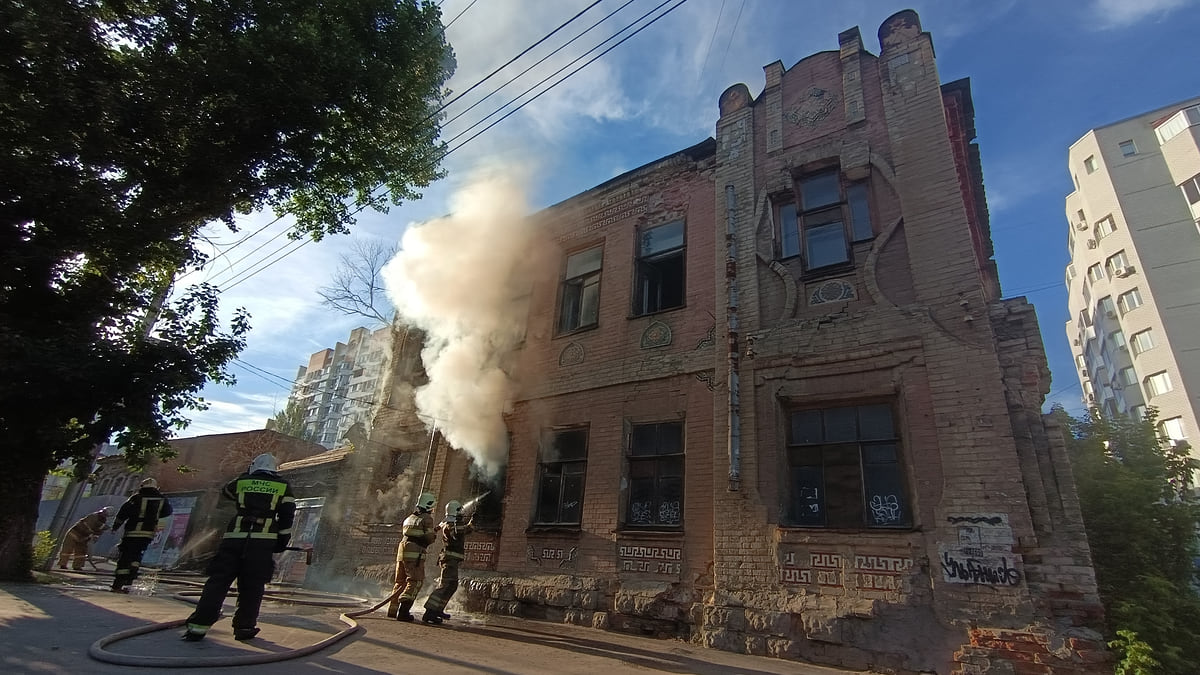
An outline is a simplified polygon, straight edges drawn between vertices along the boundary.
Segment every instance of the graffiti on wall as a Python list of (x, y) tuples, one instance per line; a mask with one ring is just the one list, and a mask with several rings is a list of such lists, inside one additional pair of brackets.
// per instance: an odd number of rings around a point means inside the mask
[(1014, 539), (1007, 514), (999, 513), (979, 513), (975, 514), (954, 514), (947, 517), (947, 523), (955, 527), (957, 536), (955, 541), (938, 543), (939, 562), (942, 572), (943, 581), (950, 583), (996, 586), (1014, 586), (1020, 584), (1022, 577), (1019, 567), (1020, 556), (1012, 551)]
[(868, 551), (839, 552), (812, 550), (786, 550), (781, 550), (780, 582), (785, 585), (811, 585), (815, 591), (839, 589), (860, 592), (907, 592), (910, 586), (906, 579), (913, 571), (913, 560), (908, 557), (882, 554)]

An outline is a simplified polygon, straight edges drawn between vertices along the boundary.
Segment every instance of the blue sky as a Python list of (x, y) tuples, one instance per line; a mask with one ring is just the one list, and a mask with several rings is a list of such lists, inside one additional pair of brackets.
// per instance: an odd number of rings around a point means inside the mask
[[(690, 0), (496, 126), (450, 153), (447, 178), (427, 190), (422, 200), (396, 207), (388, 214), (362, 214), (355, 236), (397, 242), (407, 226), (446, 214), (453, 194), (477, 168), (511, 163), (529, 167), (529, 202), (535, 209), (553, 204), (624, 172), (714, 135), (718, 96), (730, 85), (743, 81), (756, 96), (763, 86), (763, 66), (779, 60), (787, 68), (811, 53), (837, 49), (838, 32), (859, 25), (868, 51), (878, 53), (876, 31), (881, 22), (899, 9), (914, 8), (933, 37), (941, 81), (971, 78), (997, 264), (1005, 297), (1025, 295), (1036, 305), (1054, 380), (1050, 399), (1081, 412), (1080, 393), (1063, 327), (1068, 313), (1063, 271), (1068, 260), (1063, 202), (1072, 185), (1065, 165), (1067, 147), (1089, 129), (1200, 94), (1200, 0), (934, 0), (900, 3), (866, 0)], [(182, 282), (206, 279), (223, 288), (223, 308), (247, 307), (254, 327), (241, 360), (276, 375), (274, 379), (235, 364), (239, 382), (233, 387), (210, 385), (203, 394), (213, 407), (197, 414), (184, 436), (261, 428), (267, 417), (286, 403), (286, 385), (311, 353), (340, 341), (362, 320), (339, 316), (322, 307), (315, 290), (328, 282), (351, 239), (342, 237), (308, 245), (233, 287), (233, 283), (284, 240), (267, 241), (289, 225), (285, 218)], [(459, 60), (451, 90), (463, 91), (591, 3), (584, 0), (447, 0), (442, 4), (446, 21), (459, 16), (446, 32)], [(451, 137), (659, 4), (659, 0), (636, 0), (575, 43), (447, 126), (443, 137)], [(452, 116), (627, 1), (604, 0), (553, 38), (446, 110)], [(243, 235), (213, 230), (214, 252), (220, 253)], [(270, 214), (245, 218), (242, 233), (251, 232), (275, 219)]]

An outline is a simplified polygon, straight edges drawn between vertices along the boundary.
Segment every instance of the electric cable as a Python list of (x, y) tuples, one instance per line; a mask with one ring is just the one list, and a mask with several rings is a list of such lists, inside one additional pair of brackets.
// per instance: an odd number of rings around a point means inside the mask
[[(476, 102), (447, 120), (443, 126), (447, 126), (489, 98), (549, 59), (565, 48), (573, 43), (619, 12), (630, 4), (636, 0), (628, 0), (624, 3), (565, 43), (561, 45), (549, 53), (508, 80)], [(511, 105), (512, 101), (511, 101), (482, 119), (486, 119), (508, 105)], [(628, 25), (616, 34), (628, 29)]]
[[(687, 2), (689, 0), (677, 0), (676, 4), (670, 7), (664, 12), (622, 39), (609, 47), (523, 103), (455, 146), (445, 151), (444, 157), (459, 149), (537, 99), (645, 29)], [(448, 141), (449, 144), (525, 95), (600, 47), (668, 4), (672, 0), (665, 0), (654, 8), (626, 26), (612, 36), (597, 45), (524, 92), (516, 98), (474, 124)], [(218, 295), (263, 271), (313, 240), (307, 239), (304, 243), (283, 254), (257, 269), (241, 273), (242, 278), (232, 285), (219, 288)], [(366, 203), (348, 214), (352, 216), (362, 211), (366, 207)], [(287, 248), (286, 243), (268, 256), (277, 254)], [(263, 258), (260, 263), (267, 259)]]
[[(594, 0), (594, 2), (560, 25), (552, 31), (535, 42), (523, 50), (504, 64), (473, 84), (464, 91), (444, 103), (436, 110), (427, 116), (418, 126), (427, 122), (443, 111), (448, 107), (484, 83), (533, 49), (541, 44), (577, 19), (589, 10), (598, 4), (603, 0)], [(230, 245), (212, 260), (207, 263), (206, 267), (211, 266), (231, 251), (284, 218), (288, 214), (284, 213), (269, 222), (248, 235)], [(233, 266), (253, 253), (283, 234), (295, 228), (295, 225), (289, 227), (246, 255), (231, 263), (227, 268), (231, 270)], [(443, 27), (443, 33), (475, 3), (474, 0), (470, 4)], [(210, 281), (211, 277), (206, 275), (205, 282)], [(625, 4), (627, 5), (634, 0), (629, 0)], [(550, 54), (551, 56), (559, 50), (556, 50)], [(584, 33), (588, 32), (592, 28), (588, 28)], [(536, 62), (539, 64), (546, 59)], [(478, 105), (478, 102), (470, 106)]]
[[(582, 65), (551, 85), (457, 145), (449, 148), (446, 154), (448, 155), (458, 149), (550, 91), (594, 62), (687, 2), (689, 0), (677, 0), (676, 4), (606, 49), (590, 59)], [(545, 78), (519, 95), (509, 103), (475, 123), (446, 142), (449, 145), (506, 107), (543, 84), (547, 81), (573, 65), (586, 56), (659, 9), (668, 4), (672, 0), (664, 0), (663, 2), (618, 32)]]

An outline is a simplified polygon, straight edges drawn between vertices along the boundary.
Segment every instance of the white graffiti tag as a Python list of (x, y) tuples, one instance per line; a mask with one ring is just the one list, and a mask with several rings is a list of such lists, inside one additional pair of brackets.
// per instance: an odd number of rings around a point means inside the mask
[(872, 515), (876, 523), (888, 523), (895, 522), (900, 520), (900, 507), (896, 495), (876, 495), (872, 497), (870, 504)]

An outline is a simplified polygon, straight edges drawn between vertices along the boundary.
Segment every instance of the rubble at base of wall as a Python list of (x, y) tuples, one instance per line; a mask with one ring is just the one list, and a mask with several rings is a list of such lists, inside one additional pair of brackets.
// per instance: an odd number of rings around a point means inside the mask
[[(964, 661), (953, 662), (951, 656), (969, 639), (964, 629), (941, 625), (929, 607), (847, 604), (839, 606), (832, 602), (779, 604), (764, 594), (700, 593), (675, 582), (637, 581), (553, 574), (518, 577), (492, 572), (472, 572), (460, 591), (460, 600), (468, 611), (556, 622), (653, 637), (679, 639), (709, 648), (852, 669), (897, 674), (928, 672), (948, 673), (950, 667), (976, 666), (976, 653), (967, 654)], [(963, 673), (1017, 672), (974, 669)]]
[(1113, 659), (1101, 635), (1089, 629), (1075, 628), (1060, 632), (1036, 627), (1026, 630), (1014, 630), (975, 628), (968, 630), (970, 642), (954, 654), (954, 675), (1087, 675), (1113, 672)]

